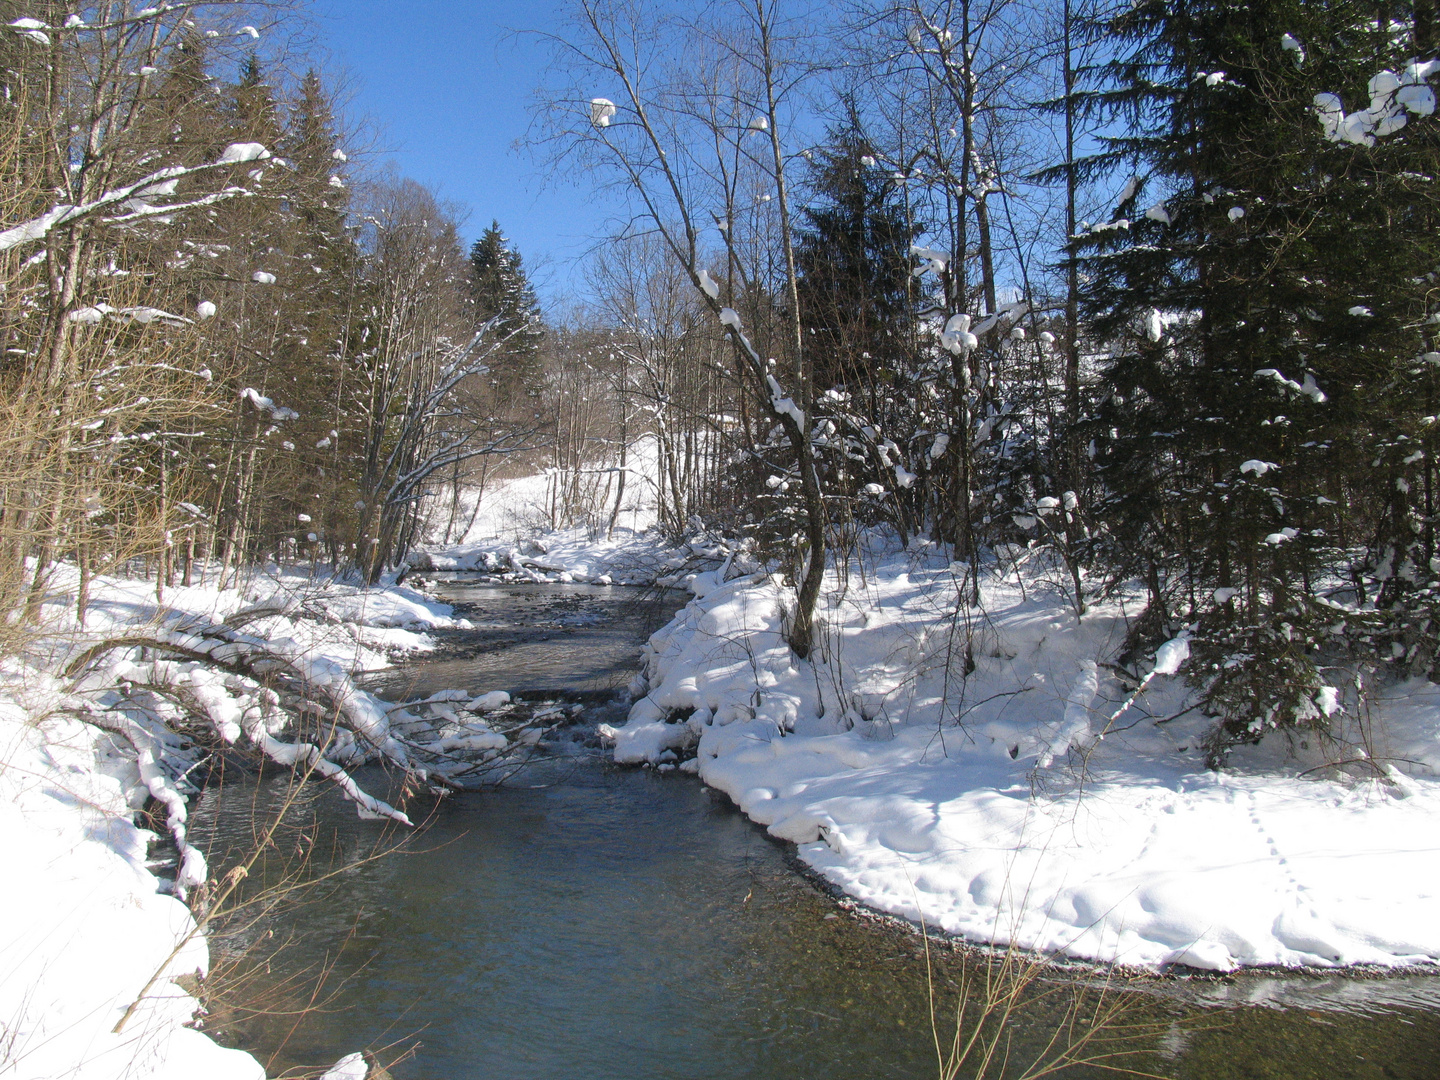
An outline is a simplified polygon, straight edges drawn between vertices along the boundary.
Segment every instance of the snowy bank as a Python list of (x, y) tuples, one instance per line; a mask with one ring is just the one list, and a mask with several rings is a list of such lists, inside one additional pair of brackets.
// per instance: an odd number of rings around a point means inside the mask
[[(351, 671), (386, 665), (390, 655), (433, 646), (429, 631), (458, 625), (449, 608), (408, 589), (363, 589), (294, 577), (256, 577), (240, 589), (170, 589), (159, 605), (151, 582), (98, 579), (84, 631), (72, 622), (63, 572), (50, 612), (49, 662), (9, 663), (0, 675), (0, 834), (4, 834), (5, 889), (0, 891), (0, 1030), (0, 1074), (15, 1078), (71, 1077), (107, 1080), (120, 1076), (217, 1080), (260, 1080), (265, 1072), (250, 1055), (222, 1048), (192, 1026), (200, 1003), (175, 980), (206, 973), (208, 949), (174, 883), (154, 875), (147, 848), (157, 837), (135, 824), (135, 813), (154, 795), (183, 826), (186, 781), (164, 755), (184, 752), (153, 727), (155, 752), (136, 753), (135, 738), (146, 744), (145, 719), (105, 685), (139, 677), (144, 662), (110, 653), (108, 666), (87, 676), (83, 692), (52, 674), (91, 643), (138, 632), (157, 635), (178, 625), (220, 624), (245, 611), (245, 634), (301, 658), (315, 670)], [(193, 664), (172, 664), (199, 696), (223, 697), (225, 687), (204, 681)], [(172, 872), (195, 883), (205, 878), (204, 858), (194, 851)], [(135, 724), (129, 740), (74, 718), (88, 709), (102, 723)]]
[(961, 585), (951, 568), (901, 555), (841, 591), (833, 576), (817, 617), (817, 645), (811, 662), (798, 661), (783, 642), (784, 607), (793, 595), (768, 576), (694, 578), (692, 602), (650, 640), (628, 722), (604, 731), (618, 760), (697, 772), (833, 883), (867, 905), (968, 939), (1147, 968), (1176, 964), (1222, 971), (1240, 965), (1399, 965), (1433, 963), (1440, 957), (1440, 779), (1440, 687), (1412, 682), (1373, 702), (1363, 732), (1338, 725), (1328, 760), (1395, 760), (1353, 778), (1328, 764), (1318, 744), (1279, 735), (1235, 754), (1225, 772), (1207, 772), (1200, 743), (1209, 721), (1192, 711), (1184, 681), (1168, 675), (1183, 648), (1175, 642), (1142, 692), (1108, 665), (1125, 633), (1120, 605), (1099, 606), (1080, 621), (1043, 582), (988, 578), (977, 608), (956, 604)]
[[(444, 519), (443, 504), (452, 501), (457, 511), (449, 528), (434, 520), (426, 542), (407, 559), (416, 571), (434, 573), (479, 573), (504, 582), (617, 584), (630, 585), (676, 584), (688, 573), (714, 568), (732, 553), (729, 544), (692, 517), (685, 537), (678, 542), (668, 541), (659, 526), (656, 479), (660, 468), (655, 438), (644, 435), (629, 446), (624, 468), (614, 461), (586, 472), (591, 483), (602, 483), (605, 493), (585, 516), (571, 508), (570, 521), (588, 517), (590, 524), (555, 528), (557, 501), (555, 485), (564, 478), (554, 470), (492, 482), (482, 490), (465, 486), (441, 499), (437, 519)], [(610, 522), (615, 503), (609, 487), (623, 472), (626, 484), (621, 512)]]
[[(121, 1076), (223, 1080), (260, 1080), (266, 1073), (250, 1055), (222, 1048), (189, 1025), (200, 1004), (173, 980), (207, 971), (208, 953), (189, 910), (180, 900), (159, 891), (160, 883), (147, 867), (147, 846), (155, 837), (133, 824), (133, 816), (148, 794), (135, 766), (104, 734), (75, 720), (53, 719), (35, 723), (13, 699), (0, 706), (0, 827), (4, 837), (6, 889), (0, 891), (0, 961), (7, 971), (0, 985), (0, 1015), (7, 1038), (0, 1071), (17, 1078), (70, 1077), (109, 1080)], [(112, 1030), (143, 992), (142, 1001), (119, 1035)]]

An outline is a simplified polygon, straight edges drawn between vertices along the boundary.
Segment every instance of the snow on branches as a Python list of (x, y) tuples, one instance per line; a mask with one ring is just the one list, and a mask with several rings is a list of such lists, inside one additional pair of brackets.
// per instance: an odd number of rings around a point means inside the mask
[(1425, 80), (1440, 71), (1440, 60), (1420, 61), (1412, 61), (1400, 75), (1387, 70), (1377, 73), (1368, 83), (1369, 107), (1346, 113), (1342, 97), (1333, 93), (1319, 93), (1313, 98), (1314, 108), (1326, 138), (1334, 142), (1347, 142), (1367, 147), (1374, 146), (1377, 140), (1397, 132), (1406, 125), (1409, 113), (1421, 117), (1433, 115), (1436, 105), (1435, 94)]
[(247, 143), (228, 146), (216, 161), (195, 166), (170, 166), (151, 173), (133, 183), (112, 189), (91, 200), (77, 205), (60, 204), (45, 213), (0, 233), (0, 252), (46, 238), (54, 229), (96, 217), (108, 224), (126, 223), (150, 217), (158, 217), (197, 207), (209, 205), (235, 196), (250, 194), (245, 188), (231, 187), (197, 196), (159, 203), (152, 200), (173, 198), (180, 179), (225, 167), (271, 157), (269, 151), (259, 144)]

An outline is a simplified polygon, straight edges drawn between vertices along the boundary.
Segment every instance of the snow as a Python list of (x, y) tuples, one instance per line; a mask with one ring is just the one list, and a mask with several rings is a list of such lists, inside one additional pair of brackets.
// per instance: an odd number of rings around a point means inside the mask
[[(531, 526), (515, 504), (504, 505), (493, 499), (489, 518), (483, 513), (470, 537), (457, 544), (428, 546), (410, 557), (414, 566), (422, 572), (480, 572), (500, 580), (539, 583), (590, 583), (602, 585), (648, 585), (667, 575), (666, 561), (673, 556), (658, 533), (619, 526), (611, 536), (596, 535), (581, 527), (541, 533)], [(490, 525), (498, 522), (504, 535), (491, 535)], [(621, 519), (630, 520), (633, 514), (624, 512)], [(516, 483), (522, 492), (531, 485)]]
[(1190, 645), (1188, 636), (1183, 635), (1164, 643), (1156, 652), (1153, 668), (1153, 674), (1170, 676), (1178, 673), (1181, 666), (1190, 656)]
[[(170, 767), (161, 767), (157, 733), (118, 712), (138, 755), (107, 734), (63, 712), (92, 679), (150, 681), (161, 672), (181, 681), (232, 742), (244, 726), (276, 761), (310, 761), (323, 773), (340, 771), (307, 746), (274, 739), (259, 715), (244, 712), (226, 684), (230, 677), (198, 663), (116, 657), (110, 667), (70, 688), (44, 671), (10, 662), (0, 669), (0, 830), (6, 838), (5, 888), (0, 891), (0, 954), (7, 974), (0, 982), (0, 1027), (6, 1031), (7, 1077), (28, 1080), (62, 1076), (91, 1080), (128, 1076), (222, 1080), (262, 1080), (266, 1073), (250, 1055), (222, 1048), (190, 1024), (200, 1004), (173, 980), (208, 969), (208, 949), (180, 895), (206, 878), (204, 856), (185, 842), (186, 794)], [(87, 628), (78, 640), (99, 640), (141, 627), (160, 637), (189, 620), (214, 621), (246, 608), (267, 612), (244, 627), (276, 655), (286, 655), (318, 683), (389, 664), (394, 655), (433, 647), (426, 631), (459, 625), (450, 608), (405, 588), (363, 589), (330, 580), (278, 573), (251, 575), (240, 588), (184, 587), (167, 590), (164, 612), (154, 601), (154, 582), (95, 578)], [(163, 807), (182, 856), (169, 896), (146, 864), (151, 834), (136, 826), (132, 816), (148, 795)], [(54, 626), (69, 635), (80, 633), (71, 619), (75, 573), (61, 566), (47, 608)], [(374, 698), (357, 692), (341, 704), (358, 731), (383, 721)], [(356, 789), (348, 793), (368, 814), (383, 813), (389, 808)], [(136, 999), (140, 1002), (118, 1035), (112, 1031)]]
[(47, 46), (51, 44), (51, 39), (44, 31), (51, 28), (39, 20), (28, 17), (23, 17), (12, 21), (9, 26), (16, 29), (22, 37)]
[(913, 245), (910, 252), (922, 263), (913, 273), (918, 276), (926, 272), (945, 273), (951, 259), (950, 252)]
[(697, 277), (701, 288), (707, 296), (713, 299), (718, 300), (720, 293), (720, 289), (718, 284), (709, 274), (705, 269), (702, 268), (697, 271)]
[(617, 110), (613, 102), (605, 98), (593, 98), (589, 104), (589, 114), (592, 125), (598, 129), (608, 127)]
[(227, 146), (217, 160), (217, 164), (227, 164), (244, 163), (259, 160), (265, 160), (271, 157), (270, 151), (260, 143), (238, 143)]
[(272, 285), (276, 283), (277, 277), (272, 273), (261, 270), (256, 270), (252, 275), (251, 280), (256, 283), (264, 285)]
[(792, 398), (785, 395), (774, 375), (766, 375), (767, 383), (770, 394), (770, 403), (773, 410), (779, 415), (791, 417), (797, 425), (803, 428), (805, 424), (805, 415)]
[(1436, 103), (1434, 93), (1430, 87), (1421, 85), (1406, 85), (1399, 88), (1396, 93), (1396, 103), (1411, 113), (1418, 116), (1429, 116), (1434, 113)]
[[(984, 578), (981, 606), (968, 612), (975, 672), (963, 677), (950, 651), (965, 641), (967, 610), (956, 605), (963, 579), (940, 559), (891, 552), (841, 594), (833, 574), (820, 603), (828, 633), (825, 656), (802, 662), (783, 644), (783, 618), (792, 595), (775, 579), (758, 573), (727, 581), (717, 571), (695, 577), (691, 604), (651, 639), (628, 723), (606, 730), (618, 761), (660, 763), (694, 755), (693, 769), (826, 878), (866, 905), (970, 939), (1146, 968), (1178, 964), (1224, 971), (1239, 965), (1428, 965), (1440, 958), (1440, 926), (1432, 916), (1440, 894), (1440, 737), (1440, 687), (1417, 680), (1371, 700), (1371, 738), (1382, 743), (1390, 772), (1327, 769), (1320, 748), (1277, 740), (1236, 752), (1225, 772), (1207, 771), (1199, 744), (1210, 721), (1184, 711), (1192, 693), (1179, 675), (1190, 647), (1184, 634), (1160, 647), (1141, 686), (1127, 691), (1107, 664), (1125, 636), (1120, 602), (1096, 604), (1081, 621), (1041, 575)], [(1351, 754), (1360, 727), (1352, 697), (1328, 686), (1316, 701), (1335, 718), (1335, 761)]]
[(510, 703), (511, 697), (509, 693), (504, 691), (491, 691), (473, 699), (466, 704), (466, 710), (472, 712), (489, 712), (500, 708)]
[(196, 315), (199, 320), (207, 320), (215, 316), (217, 308), (213, 302), (206, 300), (198, 303), (196, 309)]
[(243, 189), (234, 187), (193, 197), (179, 203), (162, 206), (151, 205), (139, 196), (167, 195), (174, 192), (176, 182), (182, 177), (215, 169), (227, 164), (222, 160), (195, 166), (169, 166), (148, 175), (131, 184), (107, 191), (92, 201), (79, 205), (59, 204), (38, 217), (28, 220), (0, 233), (0, 252), (44, 238), (55, 228), (98, 213), (115, 212), (115, 216), (105, 219), (110, 222), (126, 222), (149, 217), (167, 220), (165, 216), (182, 210), (209, 205), (245, 193)]
[(1303, 382), (1298, 383), (1288, 378), (1276, 368), (1262, 368), (1255, 372), (1256, 377), (1273, 379), (1288, 390), (1309, 398), (1316, 404), (1322, 404), (1328, 400), (1327, 395), (1319, 388), (1312, 373), (1306, 373)]
[[(476, 507), (476, 490), (462, 486), (458, 522), (469, 530), (446, 545), (439, 543), (445, 515), (440, 516), (422, 551), (412, 560), (419, 569), (482, 571), (500, 574), (514, 573), (534, 581), (568, 572), (574, 581), (595, 581), (610, 574), (614, 581), (654, 582), (655, 572), (645, 567), (662, 562), (664, 543), (651, 532), (658, 519), (659, 450), (655, 438), (646, 435), (630, 445), (624, 470), (616, 460), (595, 463), (592, 475), (599, 484), (625, 474), (625, 495), (613, 536), (599, 538), (583, 527), (556, 529), (550, 515), (555, 474), (544, 472), (487, 482)], [(453, 494), (447, 490), (438, 502), (443, 505)], [(613, 488), (607, 504), (613, 509)]]
[(20, 244), (42, 238), (54, 227), (74, 211), (75, 207), (68, 205), (60, 205), (37, 218), (0, 233), (0, 251), (8, 250)]
[(1400, 75), (1384, 69), (1371, 78), (1367, 88), (1370, 98), (1369, 107), (1346, 114), (1341, 97), (1332, 93), (1316, 94), (1313, 100), (1325, 137), (1332, 141), (1345, 141), (1367, 147), (1375, 145), (1376, 139), (1393, 134), (1405, 126), (1409, 115), (1424, 117), (1434, 114), (1436, 102), (1434, 92), (1424, 81), (1440, 70), (1440, 61), (1413, 61)]
[(957, 313), (947, 320), (940, 336), (941, 344), (949, 351), (959, 354), (979, 348), (978, 334), (970, 332), (971, 318), (968, 313)]
[(355, 1052), (341, 1059), (322, 1076), (320, 1080), (365, 1080), (368, 1070), (368, 1066), (360, 1052)]
[(259, 411), (268, 412), (277, 421), (296, 419), (300, 416), (296, 411), (287, 407), (277, 406), (271, 398), (261, 394), (253, 388), (247, 387), (242, 389), (239, 396), (244, 400), (248, 401)]
[[(166, 1077), (202, 1076), (219, 1080), (263, 1080), (264, 1070), (246, 1053), (221, 1048), (201, 1032), (185, 1027), (199, 1004), (171, 980), (178, 976), (207, 970), (207, 951), (187, 908), (177, 899), (158, 893), (156, 878), (145, 868), (148, 835), (132, 823), (135, 793), (145, 791), (134, 764), (124, 760), (105, 736), (73, 719), (32, 720), (9, 686), (0, 707), (0, 824), (6, 839), (6, 888), (0, 891), (0, 954), (7, 970), (0, 984), (0, 1012), (7, 1035), (7, 1077), (25, 1078), (64, 1076), (87, 1080), (106, 1080), (123, 1075)], [(118, 1036), (112, 1030), (155, 972), (163, 973)]]
[(1146, 316), (1145, 330), (1147, 339), (1153, 343), (1158, 343), (1163, 335), (1164, 325), (1161, 313), (1155, 309), (1151, 309)]

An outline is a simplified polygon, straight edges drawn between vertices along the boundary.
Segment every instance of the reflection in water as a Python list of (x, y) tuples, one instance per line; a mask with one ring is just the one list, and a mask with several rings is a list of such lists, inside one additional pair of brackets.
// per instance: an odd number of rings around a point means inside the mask
[[(419, 1041), (415, 1056), (395, 1069), (397, 1080), (724, 1078), (934, 1077), (921, 939), (879, 922), (853, 917), (799, 873), (791, 854), (691, 777), (615, 768), (592, 748), (593, 724), (622, 714), (617, 706), (590, 706), (579, 725), (550, 746), (551, 754), (503, 789), (447, 799), (403, 852), (362, 865), (319, 889), (312, 904), (275, 917), (278, 936), (297, 935), (239, 995), (253, 998), (294, 972), (334, 960), (345, 1009), (310, 1017), (217, 1018), (229, 1038), (274, 1056), (273, 1068), (329, 1062), (356, 1048)], [(1144, 979), (1123, 988), (1153, 1055), (1132, 1063), (1151, 1072), (1188, 1078), (1433, 1077), (1440, 1074), (1440, 983), (1422, 976), (1367, 979), (1246, 974), (1232, 979)], [(481, 624), (475, 656), (419, 662), (386, 684), (398, 694), (446, 688), (583, 690), (589, 658), (610, 678), (628, 673), (639, 640), (668, 612), (626, 609), (627, 589), (446, 587), (445, 593), (475, 606), (462, 614)], [(209, 788), (195, 814), (196, 835), (208, 835), (212, 851), (249, 849), (255, 815), (283, 797), (283, 780), (267, 779)], [(362, 853), (383, 834), (328, 791), (308, 802), (296, 849), (314, 850), (314, 867)], [(1027, 1060), (1077, 987), (1096, 984), (1093, 972), (1056, 970), (1041, 986), (1057, 993), (1018, 1028), (1013, 1061)], [(935, 986), (944, 994), (960, 976), (959, 954), (940, 949)], [(248, 928), (216, 944), (242, 945), (263, 931)]]

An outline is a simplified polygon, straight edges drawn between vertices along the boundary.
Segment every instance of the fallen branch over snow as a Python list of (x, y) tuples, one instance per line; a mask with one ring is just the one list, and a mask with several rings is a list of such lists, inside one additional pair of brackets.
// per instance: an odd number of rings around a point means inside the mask
[[(186, 845), (184, 794), (175, 782), (187, 769), (172, 734), (198, 719), (205, 730), (197, 742), (235, 747), (247, 744), (273, 762), (314, 772), (335, 784), (363, 817), (382, 817), (410, 826), (407, 814), (361, 789), (346, 767), (376, 758), (403, 771), (406, 784), (438, 794), (475, 785), (512, 749), (509, 739), (478, 718), (463, 720), (450, 703), (470, 697), (458, 690), (398, 708), (357, 687), (346, 668), (286, 638), (266, 640), (237, 628), (260, 618), (285, 614), (291, 607), (271, 605), (244, 610), (222, 622), (182, 619), (160, 627), (94, 642), (69, 661), (63, 672), (80, 704), (75, 713), (121, 737), (134, 746), (150, 794), (167, 807), (170, 830), (183, 859), (176, 894), (204, 881), (203, 860)], [(319, 739), (300, 735), (306, 717), (320, 721)], [(494, 695), (471, 702), (465, 712), (490, 711)], [(278, 737), (289, 727), (295, 734), (289, 740)]]

